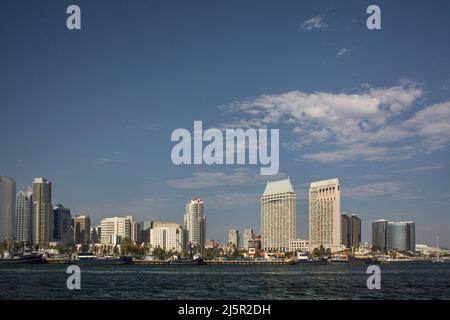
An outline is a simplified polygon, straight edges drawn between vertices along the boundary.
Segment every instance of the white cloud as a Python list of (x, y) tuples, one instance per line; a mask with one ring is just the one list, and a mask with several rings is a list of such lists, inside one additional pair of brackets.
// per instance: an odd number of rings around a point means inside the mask
[(216, 207), (236, 207), (248, 205), (255, 205), (259, 203), (261, 195), (257, 193), (218, 193), (208, 197), (208, 203)]
[(181, 189), (196, 189), (214, 187), (218, 186), (222, 187), (229, 186), (237, 186), (248, 183), (252, 183), (258, 181), (262, 181), (260, 176), (256, 174), (250, 170), (246, 169), (236, 169), (230, 174), (220, 171), (205, 171), (195, 172), (192, 176), (187, 178), (179, 179), (168, 180), (167, 183), (170, 187)]
[(111, 163), (112, 161), (111, 159), (104, 157), (102, 157), (96, 160), (97, 165), (98, 164), (103, 165)]
[(324, 21), (323, 16), (319, 15), (305, 21), (301, 24), (300, 28), (304, 30), (309, 31), (316, 29), (324, 29), (328, 27), (328, 26)]
[(432, 152), (443, 148), (450, 143), (450, 101), (425, 107), (411, 116), (410, 111), (412, 105), (424, 95), (423, 88), (413, 83), (404, 80), (400, 85), (381, 88), (374, 88), (366, 85), (356, 93), (330, 93), (324, 92), (306, 93), (298, 90), (274, 95), (265, 94), (253, 99), (238, 101), (228, 105), (228, 110), (239, 115), (239, 121), (223, 125), (227, 127), (265, 127), (283, 124), (292, 127), (292, 134), (295, 139), (282, 145), (291, 149), (299, 149), (309, 145), (320, 146), (322, 150), (300, 156), (299, 160), (310, 160), (328, 162), (362, 159), (374, 161), (387, 160), (402, 160), (410, 158), (420, 152)]
[(447, 80), (442, 84), (441, 89), (445, 91), (449, 91), (450, 89), (450, 79), (448, 80)]
[(426, 166), (412, 168), (408, 168), (402, 169), (397, 170), (397, 172), (402, 173), (411, 173), (427, 171), (439, 170), (445, 168), (445, 166), (441, 164), (442, 165)]
[(336, 57), (340, 57), (344, 55), (349, 53), (349, 49), (345, 48), (342, 48), (337, 52)]
[(388, 181), (389, 182), (379, 182), (366, 184), (353, 187), (342, 188), (342, 196), (349, 198), (365, 198), (396, 194), (400, 192), (403, 186), (400, 183)]
[(415, 133), (423, 138), (420, 144), (420, 147), (427, 152), (435, 151), (444, 147), (450, 142), (450, 101), (447, 102), (433, 105), (425, 108), (416, 113), (413, 117), (402, 124), (404, 130), (409, 131), (411, 135)]

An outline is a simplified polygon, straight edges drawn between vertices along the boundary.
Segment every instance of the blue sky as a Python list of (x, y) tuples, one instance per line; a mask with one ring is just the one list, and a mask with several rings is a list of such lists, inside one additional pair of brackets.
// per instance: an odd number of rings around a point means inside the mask
[(449, 166), (450, 118), (450, 44), (448, 40), (450, 4), (446, 1), (377, 1), (382, 13), (382, 31), (369, 31), (366, 27), (366, 8), (372, 1), (159, 1), (76, 1), (82, 12), (82, 31), (67, 31), (65, 8), (75, 2), (55, 1), (2, 1), (0, 13), (0, 151), (0, 172), (15, 179), (19, 188), (29, 185), (34, 177), (45, 177), (53, 181), (53, 201), (70, 207), (73, 213), (88, 213), (96, 222), (106, 216), (133, 214), (137, 220), (160, 219), (181, 222), (185, 204), (193, 195), (202, 197), (206, 202), (207, 236), (224, 242), (228, 228), (260, 228), (260, 199), (267, 177), (259, 176), (259, 166), (174, 166), (171, 161), (171, 132), (178, 127), (193, 130), (193, 120), (202, 120), (205, 128), (229, 126), (280, 128), (280, 176), (290, 175), (297, 194), (298, 238), (307, 238), (307, 188), (310, 181), (339, 177), (342, 188), (341, 208), (343, 212), (358, 213), (363, 220), (363, 240), (370, 241), (370, 221), (377, 219), (417, 221), (417, 242), (435, 243), (438, 234), (441, 244), (450, 247), (450, 170)]

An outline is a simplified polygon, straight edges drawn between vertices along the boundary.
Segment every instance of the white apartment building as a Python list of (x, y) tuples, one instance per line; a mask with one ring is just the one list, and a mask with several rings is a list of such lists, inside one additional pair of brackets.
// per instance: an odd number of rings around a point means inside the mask
[(187, 233), (187, 243), (194, 245), (199, 249), (203, 249), (205, 244), (206, 236), (206, 219), (204, 213), (204, 202), (199, 198), (195, 197), (191, 199), (190, 203), (186, 204), (186, 209), (184, 217), (184, 228)]
[(340, 201), (340, 188), (339, 181), (336, 177), (335, 179), (313, 182), (310, 184), (309, 193), (309, 233), (310, 249), (319, 248), (321, 245), (325, 248), (329, 248), (333, 251), (337, 251), (341, 249), (341, 224)]
[(133, 216), (128, 216), (126, 217), (118, 217), (106, 218), (102, 220), (100, 225), (101, 227), (101, 244), (112, 245), (120, 244), (123, 239), (126, 238), (132, 240), (132, 234)]
[(289, 246), (289, 241), (296, 238), (296, 195), (289, 178), (281, 180), (268, 182), (261, 198), (261, 223), (262, 249), (268, 251), (287, 251)]
[(293, 239), (289, 241), (289, 252), (309, 252), (309, 241), (307, 240), (295, 239)]
[(155, 221), (151, 230), (150, 231), (150, 245), (154, 248), (159, 247), (168, 251), (169, 250), (181, 252), (186, 248), (185, 236), (185, 232), (182, 226), (176, 223), (164, 222)]

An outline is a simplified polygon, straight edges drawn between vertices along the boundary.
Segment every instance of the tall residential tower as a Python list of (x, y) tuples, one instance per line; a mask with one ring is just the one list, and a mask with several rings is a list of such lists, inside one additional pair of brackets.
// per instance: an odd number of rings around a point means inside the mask
[(30, 187), (26, 187), (17, 194), (16, 199), (16, 214), (15, 218), (16, 224), (16, 241), (26, 244), (30, 245), (32, 241), (32, 210), (33, 206), (32, 201), (32, 190)]
[(53, 207), (53, 241), (59, 242), (65, 244), (69, 244), (73, 243), (72, 226), (72, 220), (71, 213), (70, 209), (65, 207), (61, 203)]
[(193, 197), (190, 203), (186, 204), (186, 208), (184, 218), (184, 228), (187, 233), (187, 244), (191, 244), (195, 246), (200, 250), (204, 248), (206, 237), (206, 219), (204, 213), (204, 202), (199, 198)]
[(289, 241), (296, 238), (296, 195), (289, 178), (281, 180), (273, 181), (268, 181), (264, 192), (261, 198), (261, 225), (262, 249), (268, 251), (287, 251), (289, 248)]
[(329, 248), (333, 251), (338, 251), (341, 247), (341, 225), (340, 202), (340, 188), (339, 181), (336, 177), (335, 179), (313, 182), (310, 184), (309, 195), (309, 231), (310, 245), (311, 249), (317, 248), (321, 246), (325, 248)]
[(33, 200), (33, 215), (32, 219), (33, 223), (32, 235), (33, 239), (33, 244), (47, 245), (52, 239), (52, 230), (53, 214), (51, 200), (52, 189), (51, 184), (49, 181), (43, 178), (35, 178), (32, 184)]
[(355, 214), (350, 214), (343, 213), (341, 216), (342, 217), (341, 224), (342, 233), (341, 231), (342, 241), (342, 245), (346, 248), (358, 248), (361, 243), (361, 219)]
[(9, 241), (13, 241), (15, 234), (15, 207), (16, 187), (16, 183), (13, 179), (4, 176), (0, 176), (0, 241), (6, 240)]

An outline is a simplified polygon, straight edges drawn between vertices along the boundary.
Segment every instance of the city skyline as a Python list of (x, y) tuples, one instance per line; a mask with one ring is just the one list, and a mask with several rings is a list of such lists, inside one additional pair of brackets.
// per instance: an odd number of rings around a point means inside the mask
[[(310, 213), (308, 225), (310, 230), (310, 237), (306, 240), (298, 239), (295, 228), (296, 213), (295, 208), (296, 195), (289, 178), (268, 181), (261, 197), (261, 228), (258, 235), (261, 240), (262, 249), (269, 252), (286, 251), (292, 247), (304, 248), (306, 242), (311, 250), (320, 246), (330, 249), (334, 252), (369, 245), (386, 249), (395, 249), (402, 248), (415, 251), (416, 235), (414, 221), (400, 222), (389, 222), (384, 219), (371, 221), (371, 240), (363, 243), (361, 235), (361, 218), (354, 214), (350, 214), (340, 211), (340, 187), (338, 178), (311, 182), (309, 199)], [(166, 238), (172, 244), (177, 242), (176, 247), (186, 248), (188, 242), (198, 248), (204, 247), (207, 241), (218, 241), (206, 237), (206, 217), (204, 213), (204, 200), (194, 196), (188, 204), (185, 204), (184, 225), (159, 219), (136, 222), (130, 214), (125, 217), (107, 217), (102, 219), (97, 226), (91, 224), (91, 216), (84, 214), (77, 214), (72, 218), (70, 209), (61, 204), (45, 203), (53, 209), (48, 223), (30, 223), (43, 210), (36, 210), (33, 206), (43, 197), (51, 199), (51, 182), (44, 178), (34, 178), (35, 189), (42, 195), (34, 202), (32, 188), (26, 187), (18, 192), (15, 198), (16, 210), (13, 209), (15, 225), (9, 229), (3, 225), (2, 234), (9, 234), (13, 230), (15, 241), (27, 243), (24, 237), (29, 237), (31, 245), (39, 244), (47, 246), (50, 242), (54, 243), (83, 245), (99, 243), (110, 245), (120, 244), (125, 238), (138, 243), (163, 243), (166, 249)], [(255, 239), (256, 233), (244, 226), (242, 244), (240, 229), (228, 229), (228, 241), (222, 242), (225, 246), (235, 244), (239, 248), (248, 249), (248, 242)], [(11, 198), (15, 187), (15, 181), (9, 177), (0, 176), (1, 186), (0, 195)], [(6, 201), (2, 201), (1, 219), (7, 220), (11, 205)], [(46, 238), (34, 234), (33, 230), (48, 229), (50, 236)], [(397, 237), (389, 236), (388, 229), (395, 227), (404, 233), (396, 232)], [(164, 230), (158, 231), (158, 236), (152, 235), (152, 229), (160, 226)], [(389, 242), (407, 242), (396, 247)], [(90, 236), (95, 233), (99, 241), (93, 241)], [(383, 232), (385, 236), (384, 241), (379, 237)], [(381, 223), (385, 226), (381, 229), (376, 229)], [(99, 238), (98, 231), (103, 230)], [(46, 191), (42, 186), (49, 186)], [(37, 242), (37, 238), (44, 239)]]
[[(450, 47), (445, 33), (450, 27), (446, 14), (450, 9), (448, 3), (437, 2), (431, 13), (426, 3), (382, 2), (383, 28), (376, 34), (365, 27), (366, 6), (355, 0), (342, 7), (331, 1), (305, 5), (291, 0), (280, 6), (274, 3), (245, 4), (237, 1), (226, 4), (200, 2), (180, 5), (177, 10), (164, 3), (116, 4), (107, 14), (112, 18), (105, 21), (103, 6), (97, 3), (82, 2), (83, 28), (77, 34), (65, 30), (65, 6), (59, 3), (18, 5), (6, 4), (0, 15), (0, 36), (6, 41), (0, 59), (4, 67), (0, 77), (1, 88), (0, 173), (15, 179), (18, 191), (31, 184), (33, 177), (42, 176), (53, 183), (53, 200), (70, 208), (73, 214), (88, 214), (96, 224), (105, 217), (133, 214), (136, 221), (159, 220), (181, 222), (186, 202), (194, 195), (206, 200), (208, 222), (206, 237), (225, 242), (228, 230), (241, 226), (259, 231), (261, 191), (267, 177), (259, 176), (259, 166), (175, 166), (170, 160), (170, 133), (177, 128), (190, 128), (194, 120), (201, 120), (206, 127), (264, 127), (280, 129), (280, 173), (275, 178), (291, 177), (297, 198), (297, 239), (308, 239), (308, 190), (310, 182), (339, 176), (341, 187), (341, 212), (355, 212), (362, 220), (362, 242), (370, 242), (371, 222), (382, 218), (391, 221), (416, 221), (417, 242), (433, 244), (439, 235), (442, 246), (450, 247), (450, 169), (449, 165), (450, 81)], [(417, 41), (406, 41), (412, 33)]]

